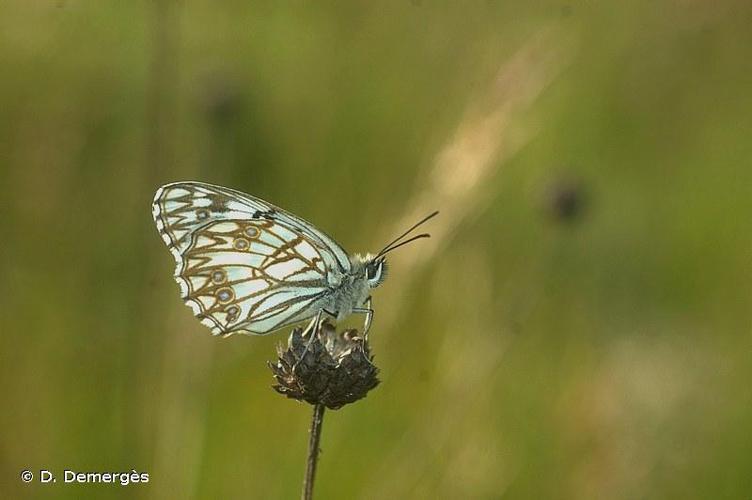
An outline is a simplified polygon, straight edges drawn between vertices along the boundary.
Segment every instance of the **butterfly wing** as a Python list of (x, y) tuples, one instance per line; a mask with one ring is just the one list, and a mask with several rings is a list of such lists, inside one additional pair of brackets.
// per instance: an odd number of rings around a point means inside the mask
[(183, 299), (197, 317), (217, 335), (240, 333), (264, 334), (315, 315), (318, 311), (312, 306), (328, 292), (328, 272), (349, 271), (350, 264), (346, 253), (337, 243), (307, 222), (271, 204), (235, 190), (194, 182), (183, 182), (165, 185), (157, 191), (153, 205), (153, 214), (158, 230), (176, 261), (175, 278), (180, 286)]

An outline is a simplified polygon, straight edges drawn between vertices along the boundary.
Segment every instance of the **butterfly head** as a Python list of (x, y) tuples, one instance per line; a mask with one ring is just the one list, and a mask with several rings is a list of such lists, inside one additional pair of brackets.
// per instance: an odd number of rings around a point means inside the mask
[(380, 257), (378, 258), (372, 258), (367, 260), (364, 267), (367, 281), (370, 288), (377, 288), (386, 278), (388, 269), (386, 261), (384, 257)]
[(362, 255), (360, 254), (354, 254), (350, 259), (353, 271), (353, 275), (356, 281), (360, 281), (370, 289), (375, 288), (382, 284), (387, 275), (387, 264), (384, 257), (371, 254)]

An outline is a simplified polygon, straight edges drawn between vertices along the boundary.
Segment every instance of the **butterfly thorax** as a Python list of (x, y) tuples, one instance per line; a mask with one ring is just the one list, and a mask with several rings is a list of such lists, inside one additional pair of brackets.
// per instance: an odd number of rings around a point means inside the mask
[(367, 278), (367, 268), (370, 256), (361, 256), (357, 254), (350, 257), (351, 269), (344, 274), (335, 269), (329, 272), (328, 280), (331, 288), (331, 294), (327, 296), (322, 308), (336, 315), (338, 320), (344, 319), (356, 308), (361, 307), (369, 296), (371, 287)]

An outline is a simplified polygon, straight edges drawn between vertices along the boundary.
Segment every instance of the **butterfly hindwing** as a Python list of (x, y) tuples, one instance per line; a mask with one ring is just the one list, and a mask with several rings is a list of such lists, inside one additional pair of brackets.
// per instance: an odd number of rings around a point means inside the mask
[(344, 250), (318, 230), (312, 233), (310, 224), (272, 205), (239, 192), (199, 183), (177, 183), (165, 186), (158, 191), (153, 206), (154, 217), (161, 235), (176, 260), (175, 278), (180, 286), (183, 298), (198, 318), (216, 334), (249, 333), (263, 334), (312, 316), (317, 312), (310, 307), (327, 291), (327, 274), (332, 266), (341, 266), (339, 253), (346, 256)]
[(320, 255), (311, 242), (275, 221), (263, 220), (239, 221), (230, 220), (211, 223), (195, 231), (192, 243), (183, 254), (180, 277), (187, 292), (184, 299), (200, 319), (216, 333), (243, 331), (266, 333), (314, 314), (305, 309), (326, 290), (326, 270)]

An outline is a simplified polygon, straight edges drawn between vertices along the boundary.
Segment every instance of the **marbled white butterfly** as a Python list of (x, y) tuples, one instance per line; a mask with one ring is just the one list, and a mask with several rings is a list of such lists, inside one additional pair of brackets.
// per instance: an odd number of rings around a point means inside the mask
[(349, 255), (331, 238), (310, 223), (284, 210), (253, 196), (231, 189), (198, 182), (178, 182), (165, 185), (158, 189), (154, 198), (152, 212), (158, 231), (176, 261), (174, 276), (180, 287), (182, 298), (198, 319), (216, 335), (228, 336), (235, 333), (266, 334), (286, 326), (328, 313), (340, 320), (352, 313), (366, 314), (364, 333), (370, 328), (372, 317), (370, 290), (380, 285), (386, 277), (387, 268), (385, 254), (404, 244), (430, 235), (420, 234), (403, 241), (409, 233), (439, 212), (427, 216), (374, 255)]

